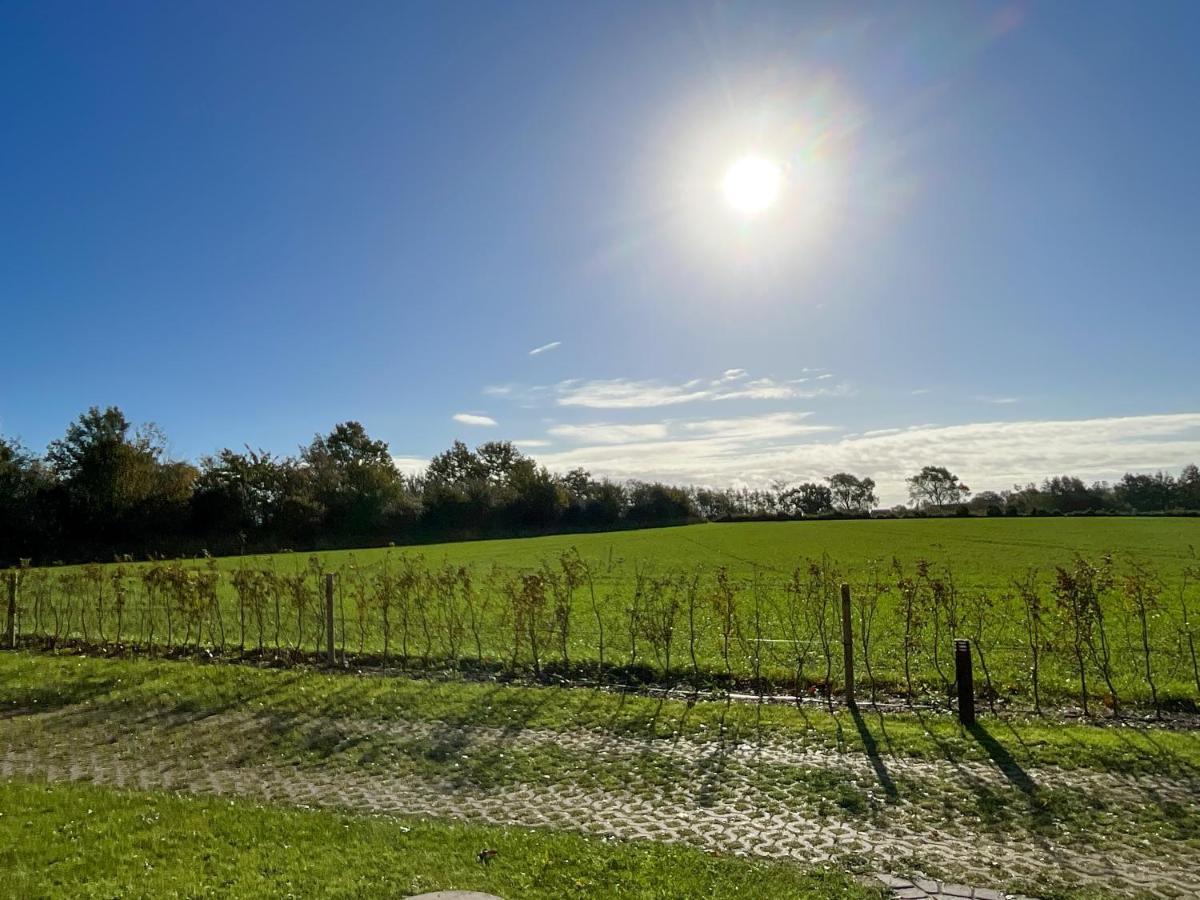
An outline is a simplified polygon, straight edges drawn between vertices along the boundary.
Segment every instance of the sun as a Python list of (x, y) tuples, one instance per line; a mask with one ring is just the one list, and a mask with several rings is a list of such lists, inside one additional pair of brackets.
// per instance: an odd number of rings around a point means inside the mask
[(725, 199), (738, 212), (748, 215), (760, 213), (770, 207), (777, 199), (782, 186), (782, 170), (775, 162), (757, 155), (747, 155), (732, 163), (727, 170), (722, 183)]

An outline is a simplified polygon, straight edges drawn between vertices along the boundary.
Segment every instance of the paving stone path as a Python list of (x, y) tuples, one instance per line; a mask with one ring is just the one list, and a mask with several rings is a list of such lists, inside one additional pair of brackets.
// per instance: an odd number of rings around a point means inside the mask
[[(1176, 833), (1170, 823), (1199, 821), (1200, 779), (1044, 769), (1028, 771), (975, 762), (934, 762), (790, 747), (780, 742), (637, 738), (596, 731), (558, 732), (427, 723), (388, 723), (348, 719), (295, 719), (227, 712), (199, 715), (139, 713), (81, 708), (13, 715), (0, 721), (0, 776), (87, 781), (119, 787), (234, 795), (302, 806), (327, 806), (368, 813), (451, 817), (469, 821), (569, 829), (609, 838), (684, 842), (718, 853), (792, 858), (813, 866), (823, 862), (902, 874), (884, 882), (896, 898), (969, 897), (991, 900), (1004, 895), (993, 888), (973, 888), (916, 877), (931, 870), (971, 884), (1026, 889), (1028, 885), (1091, 885), (1125, 896), (1200, 897), (1200, 834)], [(1058, 819), (1046, 802), (1075, 802), (1086, 803), (1078, 819)], [(1133, 821), (1149, 816), (1158, 830), (1153, 841)]]
[(885, 886), (896, 900), (932, 900), (937, 897), (946, 900), (1010, 900), (1031, 900), (1020, 895), (1008, 895), (996, 889), (982, 888), (943, 882), (930, 879), (918, 878), (912, 880), (884, 874), (879, 874), (874, 877)]

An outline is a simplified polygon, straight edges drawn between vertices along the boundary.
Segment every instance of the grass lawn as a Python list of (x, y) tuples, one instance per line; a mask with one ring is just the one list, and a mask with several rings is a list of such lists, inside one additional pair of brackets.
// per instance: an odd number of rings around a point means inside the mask
[(587, 729), (640, 737), (668, 739), (676, 736), (745, 742), (773, 736), (804, 746), (934, 760), (1011, 761), (1026, 767), (1054, 766), (1130, 773), (1200, 775), (1200, 732), (1058, 723), (1036, 719), (980, 717), (981, 728), (969, 732), (946, 714), (828, 712), (822, 707), (672, 700), (587, 689), (518, 686), (453, 679), (439, 680), (257, 668), (243, 665), (112, 659), (33, 653), (1, 653), (0, 658), (0, 710), (46, 710), (84, 703), (100, 718), (110, 711), (211, 713), (231, 709), (262, 716), (354, 718), (384, 721), (428, 721), (456, 725), (560, 731)]
[[(7, 874), (0, 896), (222, 895), (397, 895), (458, 885), (507, 896), (872, 896), (846, 873), (919, 874), (1065, 900), (1103, 895), (1107, 857), (1119, 872), (1141, 872), (1155, 884), (1191, 887), (1200, 847), (1200, 733), (982, 715), (979, 726), (965, 730), (945, 714), (658, 699), (597, 689), (539, 686), (215, 663), (0, 652), (0, 773), (0, 864)], [(734, 851), (822, 866), (752, 863), (730, 855)], [(473, 860), (485, 846), (501, 852), (486, 870)], [(478, 824), (514, 821), (539, 828)], [(178, 791), (220, 798), (192, 801)]]
[[(612, 843), (544, 830), (460, 825), (426, 820), (355, 816), (322, 811), (285, 809), (248, 802), (109, 790), (88, 785), (13, 781), (0, 782), (0, 894), (11, 897), (394, 897), (452, 888), (492, 892), (508, 898), (616, 897), (641, 898), (694, 897), (865, 898), (880, 895), (837, 872), (803, 871), (794, 865), (717, 857), (680, 846), (644, 842)], [(499, 852), (486, 868), (475, 857), (485, 847)]]

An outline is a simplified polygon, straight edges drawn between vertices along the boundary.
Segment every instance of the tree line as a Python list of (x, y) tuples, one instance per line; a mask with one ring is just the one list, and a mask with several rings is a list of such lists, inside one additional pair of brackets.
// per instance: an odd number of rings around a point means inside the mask
[(778, 483), (761, 490), (696, 488), (639, 481), (616, 483), (579, 469), (554, 474), (507, 442), (487, 442), (472, 450), (460, 441), (434, 458), (419, 476), (398, 471), (386, 442), (371, 438), (359, 422), (342, 422), (289, 457), (252, 449), (225, 449), (194, 464), (170, 458), (164, 433), (152, 424), (135, 426), (118, 407), (92, 408), (81, 415), (40, 455), (0, 435), (0, 562), (109, 559), (116, 555), (181, 555), (413, 543), (461, 538), (655, 526), (710, 520), (929, 514), (1029, 515), (1092, 512), (1162, 512), (1200, 509), (1200, 470), (1188, 465), (1179, 476), (1129, 474), (1112, 486), (1063, 475), (1008, 491), (975, 494), (945, 467), (927, 466), (908, 480), (912, 506), (880, 511), (873, 479), (837, 472), (820, 482)]

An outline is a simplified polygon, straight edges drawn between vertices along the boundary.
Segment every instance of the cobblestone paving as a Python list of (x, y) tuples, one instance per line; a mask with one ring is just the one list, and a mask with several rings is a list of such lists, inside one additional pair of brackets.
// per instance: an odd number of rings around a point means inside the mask
[(888, 888), (890, 895), (897, 900), (963, 900), (1033, 900), (1019, 895), (1007, 895), (996, 889), (974, 887), (921, 878), (908, 879), (879, 873), (875, 878)]
[[(202, 715), (132, 715), (70, 708), (56, 712), (16, 715), (0, 721), (0, 776), (89, 781), (117, 787), (233, 795), (303, 806), (330, 806), (368, 813), (442, 816), (471, 821), (568, 829), (611, 838), (686, 842), (718, 853), (792, 858), (810, 865), (825, 862), (904, 875), (932, 872), (971, 884), (1030, 890), (1029, 885), (1091, 885), (1125, 896), (1200, 897), (1200, 834), (1186, 833), (1199, 814), (1200, 779), (1053, 770), (1022, 770), (981, 763), (934, 762), (792, 748), (777, 742), (633, 738), (589, 731), (568, 732), (320, 719), (296, 721), (237, 713)], [(899, 878), (888, 884), (895, 897), (999, 897), (999, 892), (922, 879)], [(1078, 822), (1030, 809), (1031, 801), (1056, 792), (1088, 799), (1087, 815)], [(1131, 822), (1149, 815), (1154, 838)], [(527, 768), (544, 758), (544, 770)]]

